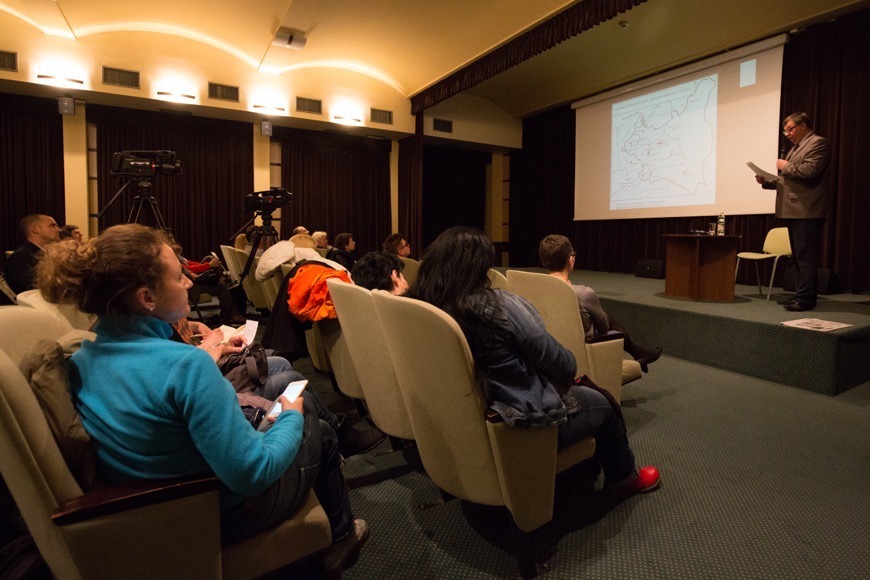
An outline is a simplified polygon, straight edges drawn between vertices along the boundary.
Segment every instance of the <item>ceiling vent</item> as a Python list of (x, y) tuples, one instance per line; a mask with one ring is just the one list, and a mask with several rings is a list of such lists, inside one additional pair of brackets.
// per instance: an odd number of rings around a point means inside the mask
[(296, 102), (296, 111), (299, 112), (315, 114), (322, 114), (322, 101), (318, 100), (301, 97), (297, 97)]
[(393, 124), (393, 112), (391, 111), (372, 108), (370, 110), (370, 122), (391, 125)]
[(208, 86), (208, 97), (211, 99), (235, 102), (239, 102), (239, 87), (219, 84), (210, 82)]
[(0, 70), (18, 72), (17, 53), (5, 51), (0, 51)]
[(433, 118), (433, 130), (438, 132), (451, 133), (453, 132), (453, 123), (449, 120)]
[(140, 73), (136, 71), (132, 71), (107, 67), (103, 67), (102, 72), (102, 84), (119, 86), (140, 89)]

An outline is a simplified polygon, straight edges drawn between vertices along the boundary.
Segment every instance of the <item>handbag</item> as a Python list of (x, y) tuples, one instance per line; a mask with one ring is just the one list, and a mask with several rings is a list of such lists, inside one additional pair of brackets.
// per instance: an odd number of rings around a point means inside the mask
[(237, 393), (249, 392), (263, 387), (268, 376), (268, 362), (264, 347), (259, 343), (251, 343), (238, 353), (234, 353), (221, 357), (217, 363), (224, 377), (231, 382)]

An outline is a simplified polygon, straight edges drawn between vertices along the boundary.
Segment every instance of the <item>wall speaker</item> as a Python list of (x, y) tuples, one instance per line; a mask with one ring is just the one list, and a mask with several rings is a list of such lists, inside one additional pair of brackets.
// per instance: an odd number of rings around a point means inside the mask
[(637, 261), (636, 270), (636, 276), (641, 277), (659, 279), (665, 279), (664, 260), (646, 259), (641, 259)]
[(261, 121), (261, 135), (266, 136), (272, 136), (273, 132), (272, 123), (269, 121)]
[(75, 99), (68, 97), (58, 97), (58, 110), (59, 114), (66, 115), (75, 115)]

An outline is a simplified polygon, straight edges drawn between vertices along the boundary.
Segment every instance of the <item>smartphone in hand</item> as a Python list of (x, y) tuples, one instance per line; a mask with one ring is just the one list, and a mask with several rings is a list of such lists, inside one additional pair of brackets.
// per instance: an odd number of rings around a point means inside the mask
[[(302, 392), (308, 384), (308, 380), (302, 380), (289, 383), (282, 394), (288, 401), (292, 402), (301, 395)], [(276, 399), (267, 415), (261, 422), (258, 428), (259, 431), (265, 431), (273, 422), (268, 420), (268, 417), (277, 417), (282, 411), (281, 403)]]

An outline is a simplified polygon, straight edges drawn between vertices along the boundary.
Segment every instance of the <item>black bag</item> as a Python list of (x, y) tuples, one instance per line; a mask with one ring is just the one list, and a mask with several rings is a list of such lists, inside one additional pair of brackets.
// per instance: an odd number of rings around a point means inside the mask
[(254, 390), (263, 387), (268, 376), (268, 362), (264, 347), (259, 343), (252, 343), (240, 352), (227, 355), (218, 360), (218, 365), (223, 375), (232, 383), (235, 390), (240, 393)]
[(214, 286), (222, 282), (223, 270), (211, 268), (203, 272), (194, 279), (194, 283), (209, 286)]

